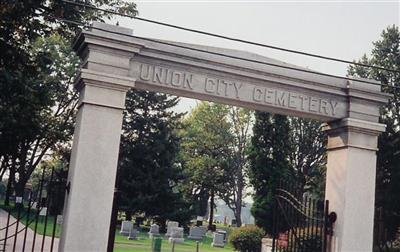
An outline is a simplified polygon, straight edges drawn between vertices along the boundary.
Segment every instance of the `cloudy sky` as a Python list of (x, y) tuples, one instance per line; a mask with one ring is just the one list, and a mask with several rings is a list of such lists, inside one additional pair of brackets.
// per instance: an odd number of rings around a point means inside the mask
[[(314, 1), (259, 1), (255, 0), (241, 1), (212, 0), (207, 1), (181, 0), (172, 1), (162, 0), (136, 0), (140, 17), (146, 18), (219, 34), (287, 48), (351, 60), (360, 58), (364, 53), (369, 53), (372, 48), (372, 42), (378, 40), (383, 29), (393, 24), (400, 25), (400, 6), (399, 1), (334, 1), (330, 0)], [(164, 27), (126, 18), (118, 18), (120, 25), (133, 28), (135, 35), (184, 42), (251, 51), (265, 56), (323, 72), (345, 76), (347, 65), (253, 46)], [(176, 110), (187, 111), (195, 106), (196, 101), (189, 99), (183, 99)]]

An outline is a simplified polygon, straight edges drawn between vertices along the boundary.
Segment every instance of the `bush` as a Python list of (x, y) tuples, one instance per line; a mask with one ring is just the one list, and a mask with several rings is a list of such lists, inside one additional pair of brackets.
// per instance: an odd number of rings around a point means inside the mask
[(255, 226), (250, 226), (252, 227), (241, 227), (233, 230), (230, 236), (229, 240), (231, 244), (232, 244), (236, 251), (245, 252), (260, 252), (261, 250), (261, 242), (262, 238), (264, 235), (264, 233), (262, 229)]

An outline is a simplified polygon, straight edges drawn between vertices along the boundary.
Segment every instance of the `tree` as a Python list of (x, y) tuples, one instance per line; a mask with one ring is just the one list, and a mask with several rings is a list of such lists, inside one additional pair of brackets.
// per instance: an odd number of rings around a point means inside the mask
[(180, 221), (184, 225), (190, 218), (188, 208), (176, 186), (180, 178), (180, 168), (177, 164), (176, 160), (179, 149), (179, 139), (177, 135), (177, 131), (182, 114), (175, 113), (171, 110), (178, 102), (178, 98), (162, 94), (146, 91), (130, 90), (127, 95), (124, 117), (118, 176), (118, 188), (121, 192), (119, 204), (119, 209), (125, 211), (127, 219), (131, 219), (132, 213), (142, 213), (147, 217), (157, 218), (163, 228), (167, 219)]
[(246, 195), (246, 189), (248, 181), (247, 177), (248, 173), (248, 164), (247, 153), (250, 145), (251, 129), (253, 115), (251, 111), (247, 109), (234, 107), (229, 107), (229, 113), (228, 120), (230, 124), (232, 135), (232, 140), (230, 148), (231, 148), (228, 167), (228, 171), (230, 178), (222, 189), (218, 194), (218, 195), (227, 205), (233, 212), (236, 220), (237, 226), (238, 227), (242, 226), (241, 216), (241, 212), (244, 205), (243, 201)]
[[(184, 121), (185, 128), (182, 132), (182, 147), (181, 158), (186, 175), (186, 181), (185, 185), (186, 191), (193, 198), (202, 197), (210, 200), (209, 207), (210, 211), (209, 220), (209, 228), (211, 228), (214, 213), (213, 215), (215, 197), (223, 188), (227, 186), (226, 181), (230, 180), (230, 174), (226, 172), (229, 166), (230, 147), (232, 144), (233, 138), (230, 129), (230, 125), (228, 121), (228, 106), (206, 102), (201, 102)], [(197, 212), (198, 215), (204, 215), (204, 212)]]
[(375, 206), (384, 210), (384, 222), (388, 232), (388, 240), (394, 239), (400, 225), (400, 196), (398, 192), (400, 191), (400, 75), (398, 72), (400, 71), (400, 35), (399, 28), (393, 25), (382, 32), (380, 40), (373, 43), (374, 47), (370, 57), (364, 55), (358, 62), (395, 70), (397, 73), (383, 70), (351, 65), (347, 71), (351, 75), (378, 80), (382, 83), (382, 91), (389, 94), (393, 95), (388, 104), (381, 109), (380, 122), (386, 125), (386, 131), (381, 134), (378, 139), (377, 166), (376, 187)]
[(273, 115), (263, 112), (256, 112), (255, 121), (253, 128), (253, 133), (251, 150), (249, 155), (250, 163), (250, 182), (253, 186), (254, 190), (254, 203), (252, 208), (252, 212), (258, 225), (264, 228), (266, 232), (271, 234), (272, 230), (273, 200), (274, 192), (277, 187), (280, 180), (290, 181), (301, 184), (303, 190), (313, 194), (316, 198), (323, 198), (324, 192), (325, 170), (326, 158), (325, 153), (326, 137), (324, 132), (322, 132), (320, 123), (312, 120), (291, 117), (287, 117), (282, 115)]
[(251, 148), (249, 156), (250, 164), (250, 183), (252, 184), (254, 191), (253, 197), (254, 203), (251, 210), (257, 225), (264, 228), (267, 233), (272, 233), (273, 196), (278, 184), (281, 179), (293, 177), (293, 169), (291, 169), (289, 161), (289, 155), (291, 151), (289, 131), (289, 121), (286, 116), (278, 115), (272, 115), (268, 113), (255, 111), (255, 122), (253, 128), (253, 136), (251, 139)]
[[(0, 3), (0, 29), (2, 36), (0, 40), (0, 111), (1, 120), (0, 125), (0, 179), (8, 171), (9, 176), (8, 197), (13, 184), (18, 194), (22, 192), (26, 182), (33, 171), (41, 161), (57, 144), (68, 141), (72, 134), (72, 126), (77, 100), (77, 94), (73, 91), (72, 82), (77, 70), (78, 64), (77, 59), (70, 47), (71, 38), (77, 29), (74, 25), (55, 19), (59, 17), (80, 22), (86, 22), (90, 20), (100, 20), (111, 16), (105, 13), (99, 13), (89, 8), (79, 7), (57, 0), (39, 0), (35, 1), (4, 1)], [(105, 5), (122, 13), (136, 14), (135, 4), (122, 1), (98, 0), (84, 3), (100, 6)]]
[(313, 120), (294, 117), (289, 117), (290, 127), (290, 143), (292, 147), (289, 156), (290, 166), (295, 170), (295, 178), (302, 186), (304, 190), (312, 194), (317, 198), (324, 199), (326, 163), (326, 151), (327, 137), (325, 133), (321, 128), (321, 123)]

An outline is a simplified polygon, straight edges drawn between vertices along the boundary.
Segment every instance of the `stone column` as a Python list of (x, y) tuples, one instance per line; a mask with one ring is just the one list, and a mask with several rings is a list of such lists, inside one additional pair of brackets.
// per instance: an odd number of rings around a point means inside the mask
[(118, 156), (125, 95), (129, 87), (121, 78), (108, 74), (98, 73), (83, 68), (77, 87), (80, 92), (80, 101), (75, 130), (68, 179), (70, 183), (70, 190), (66, 197), (64, 212), (64, 222), (62, 226), (62, 234), (58, 251), (68, 252), (87, 251), (106, 251), (107, 247), (109, 229), (112, 206)]
[(329, 251), (334, 252), (361, 252), (372, 251), (373, 239), (374, 211), (376, 165), (377, 136), (386, 128), (382, 124), (364, 121), (356, 119), (347, 118), (325, 126), (328, 136), (328, 141), (327, 152), (328, 158), (326, 184), (326, 197), (329, 201), (329, 211), (333, 211), (337, 213), (337, 219), (334, 225), (334, 232), (328, 244)]

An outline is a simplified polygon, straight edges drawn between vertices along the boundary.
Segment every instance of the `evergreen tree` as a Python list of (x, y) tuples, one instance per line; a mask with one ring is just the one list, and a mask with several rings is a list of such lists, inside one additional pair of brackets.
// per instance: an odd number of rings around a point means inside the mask
[(348, 71), (350, 75), (374, 79), (379, 81), (383, 84), (382, 91), (393, 95), (388, 104), (384, 106), (381, 110), (380, 122), (386, 125), (386, 131), (379, 136), (378, 142), (377, 163), (376, 190), (376, 208), (384, 209), (384, 222), (388, 232), (388, 240), (394, 239), (400, 225), (400, 127), (400, 75), (398, 72), (400, 71), (400, 35), (399, 28), (393, 25), (382, 32), (381, 39), (373, 43), (374, 47), (370, 58), (365, 55), (358, 62), (393, 69), (399, 71), (396, 73), (382, 70), (356, 66), (350, 66)]
[(179, 148), (179, 140), (177, 133), (178, 123), (182, 114), (178, 114), (170, 110), (178, 103), (178, 98), (174, 98), (167, 95), (146, 91), (130, 90), (127, 95), (126, 104), (126, 110), (124, 114), (123, 126), (118, 177), (118, 187), (120, 193), (119, 209), (125, 211), (128, 220), (135, 213), (143, 214), (147, 217), (156, 218), (163, 228), (167, 219), (176, 220), (182, 223), (186, 223), (190, 217), (187, 206), (176, 186), (180, 178), (180, 170), (176, 163), (176, 159)]
[(255, 111), (255, 122), (253, 128), (252, 147), (249, 155), (250, 163), (250, 183), (252, 184), (254, 191), (253, 197), (254, 203), (251, 210), (257, 225), (264, 228), (267, 233), (272, 233), (273, 196), (280, 179), (288, 179), (293, 177), (293, 169), (291, 169), (289, 161), (289, 155), (291, 151), (289, 131), (289, 121), (286, 116), (278, 115), (272, 115), (268, 113)]

